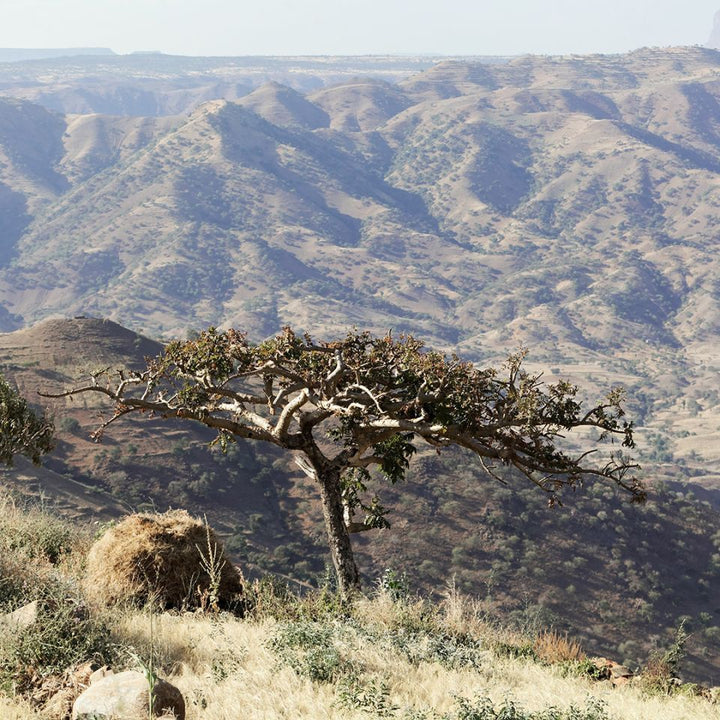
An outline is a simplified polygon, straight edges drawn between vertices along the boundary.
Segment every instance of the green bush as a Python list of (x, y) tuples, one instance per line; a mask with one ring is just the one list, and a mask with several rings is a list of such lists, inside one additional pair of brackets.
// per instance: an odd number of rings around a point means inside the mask
[(309, 621), (282, 624), (270, 639), (268, 645), (281, 664), (287, 665), (300, 675), (307, 677), (313, 681), (329, 683), (337, 680), (342, 676), (355, 672), (356, 668), (350, 660), (345, 657), (339, 645), (339, 627), (328, 623), (323, 624)]
[(91, 615), (80, 597), (73, 588), (61, 582), (42, 588), (42, 594), (38, 601), (38, 613), (36, 621), (25, 627), (12, 628), (0, 634), (0, 689), (7, 692), (12, 690), (23, 693), (30, 690), (47, 676), (61, 673), (74, 665), (88, 661), (94, 661), (99, 665), (112, 663), (120, 651), (113, 646), (108, 628), (104, 623)]
[(398, 708), (390, 700), (390, 693), (387, 684), (380, 679), (372, 678), (367, 681), (363, 681), (355, 675), (351, 675), (339, 681), (338, 690), (338, 699), (337, 704), (341, 707), (353, 710), (360, 710), (374, 717), (394, 717)]

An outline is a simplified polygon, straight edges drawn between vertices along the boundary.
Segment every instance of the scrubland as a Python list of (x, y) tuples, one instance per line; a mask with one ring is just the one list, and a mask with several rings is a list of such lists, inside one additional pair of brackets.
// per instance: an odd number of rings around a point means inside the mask
[(144, 669), (176, 683), (186, 699), (188, 720), (363, 718), (385, 717), (406, 720), (582, 720), (706, 719), (720, 716), (713, 690), (670, 680), (682, 653), (682, 639), (626, 685), (614, 686), (574, 641), (548, 627), (526, 631), (488, 619), (478, 603), (448, 584), (440, 601), (433, 602), (410, 593), (406, 576), (389, 572), (351, 604), (343, 604), (328, 583), (301, 595), (269, 576), (246, 583), (245, 601), (232, 612), (208, 610), (162, 612), (158, 607), (100, 609), (88, 607), (80, 589), (85, 557), (92, 535), (39, 508), (20, 508), (8, 500), (0, 505), (0, 610), (7, 612), (38, 599), (38, 621), (22, 629), (8, 629), (0, 638), (0, 717), (10, 720), (60, 717), (49, 712), (51, 695), (72, 683), (72, 669), (87, 661), (119, 668)]

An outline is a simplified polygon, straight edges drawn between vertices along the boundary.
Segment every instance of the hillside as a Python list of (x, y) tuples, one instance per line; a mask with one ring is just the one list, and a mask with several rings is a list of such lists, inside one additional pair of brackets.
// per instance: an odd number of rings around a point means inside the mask
[[(328, 337), (351, 326), (412, 331), (434, 345), (478, 361), (498, 359), (519, 345), (532, 348), (531, 361), (589, 384), (620, 382), (630, 388), (631, 402), (657, 452), (686, 463), (714, 487), (720, 420), (715, 344), (720, 321), (716, 236), (720, 53), (699, 48), (638, 51), (624, 56), (516, 59), (502, 64), (444, 62), (395, 84), (365, 76), (306, 94), (273, 81), (234, 102), (222, 99), (206, 103), (184, 118), (60, 116), (22, 100), (0, 100), (0, 179), (5, 267), (0, 269), (0, 326), (9, 331), (56, 313), (106, 316), (153, 336), (178, 336), (211, 324), (246, 327), (256, 339), (273, 333), (286, 322)], [(165, 66), (173, 60), (162, 56), (145, 61)]]
[[(20, 508), (4, 499), (0, 504), (2, 588), (0, 594), (0, 713), (5, 720), (69, 720), (74, 700), (99, 677), (127, 670), (172, 682), (183, 696), (186, 720), (223, 720), (241, 713), (252, 720), (288, 718), (360, 720), (367, 717), (409, 720), (702, 720), (717, 717), (719, 688), (682, 683), (673, 674), (682, 660), (682, 635), (658, 653), (655, 663), (633, 671), (607, 658), (590, 657), (576, 641), (540, 625), (519, 628), (508, 622), (490, 623), (483, 607), (449, 585), (438, 600), (409, 595), (401, 580), (388, 573), (378, 587), (344, 605), (328, 586), (298, 594), (270, 576), (244, 585), (244, 603), (223, 611), (203, 603), (193, 611), (163, 610), (152, 600), (144, 608), (130, 605), (104, 608), (88, 601), (94, 597), (84, 567), (94, 564), (90, 529), (70, 525), (38, 505)], [(166, 518), (134, 518), (134, 533), (148, 533), (146, 524), (163, 520), (167, 531), (178, 530), (183, 522), (203, 531), (202, 522), (181, 512)], [(199, 574), (191, 578), (186, 600), (193, 609), (202, 585)], [(177, 585), (177, 578), (145, 578), (150, 587)], [(101, 570), (117, 580), (118, 564), (110, 562)], [(190, 572), (193, 557), (185, 552), (180, 574)], [(154, 535), (155, 548), (164, 543), (161, 535)]]
[[(648, 504), (635, 507), (603, 485), (590, 485), (566, 498), (567, 507), (549, 510), (540, 491), (510, 475), (508, 488), (485, 476), (474, 458), (458, 452), (438, 454), (433, 450), (415, 458), (406, 482), (392, 488), (381, 482), (371, 489), (390, 510), (391, 530), (358, 535), (354, 543), (367, 589), (389, 568), (406, 576), (411, 587), (433, 595), (452, 579), (458, 589), (480, 600), (488, 615), (524, 625), (542, 623), (568, 630), (591, 652), (611, 656), (635, 665), (646, 661), (653, 649), (670, 643), (681, 617), (693, 632), (684, 677), (713, 682), (720, 672), (720, 622), (715, 601), (720, 588), (718, 513), (713, 495), (673, 480), (682, 472), (651, 464), (644, 471), (651, 488)], [(186, 507), (209, 518), (227, 542), (233, 555), (250, 575), (272, 571), (304, 585), (318, 583), (328, 562), (318, 492), (286, 453), (246, 441), (231, 446), (226, 456), (207, 446), (214, 436), (195, 426), (151, 418), (117, 422), (106, 432), (101, 444), (91, 442), (90, 434), (111, 408), (84, 396), (54, 403), (59, 446), (39, 470), (25, 463), (1, 472), (2, 481), (15, 492), (44, 501), (81, 523), (112, 519), (132, 509)], [(112, 322), (88, 318), (52, 319), (32, 328), (0, 336), (0, 368), (32, 399), (37, 389), (56, 392), (105, 367), (140, 367), (144, 357), (157, 355), (161, 346)]]
[[(518, 58), (503, 63), (434, 61), (419, 69), (411, 62), (328, 60), (317, 77), (319, 60), (269, 61), (264, 70), (229, 59), (226, 65), (255, 75), (246, 88), (219, 86), (173, 115), (113, 106), (113, 114), (61, 114), (36, 103), (47, 84), (25, 93), (38, 74), (82, 88), (97, 58), (20, 63), (0, 107), (0, 315), (2, 369), (28, 394), (70, 383), (100, 366), (137, 363), (160, 348), (151, 338), (182, 337), (210, 324), (245, 328), (256, 341), (288, 324), (327, 340), (354, 325), (376, 331), (412, 331), (433, 346), (481, 364), (497, 363), (518, 345), (530, 348), (529, 363), (550, 378), (569, 377), (592, 399), (616, 382), (625, 385), (639, 441), (637, 455), (653, 491), (647, 508), (635, 511), (593, 489), (568, 500), (568, 510), (549, 514), (526, 488), (511, 493), (481, 477), (470, 460), (456, 455), (419, 457), (407, 484), (386, 496), (400, 506), (392, 531), (357, 542), (368, 583), (391, 565), (428, 592), (455, 575), (465, 591), (484, 597), (493, 613), (551, 613), (598, 650), (638, 660), (669, 636), (682, 615), (693, 618), (693, 676), (714, 678), (719, 662), (717, 607), (717, 509), (720, 505), (719, 286), (717, 216), (720, 161), (720, 52), (679, 47), (613, 56)], [(32, 492), (47, 492), (76, 517), (112, 517), (123, 507), (185, 505), (209, 514), (242, 561), (308, 582), (321, 574), (325, 558), (314, 494), (288, 458), (248, 444), (223, 457), (206, 449), (213, 436), (150, 419), (140, 427), (120, 423), (99, 447), (87, 438), (98, 422), (99, 406), (57, 404), (61, 443)], [(166, 73), (225, 73), (207, 59), (140, 58), (104, 58), (108, 93), (118, 72), (136, 89)], [(27, 489), (35, 470), (21, 466), (6, 481)], [(265, 70), (273, 67), (287, 74), (285, 83)]]

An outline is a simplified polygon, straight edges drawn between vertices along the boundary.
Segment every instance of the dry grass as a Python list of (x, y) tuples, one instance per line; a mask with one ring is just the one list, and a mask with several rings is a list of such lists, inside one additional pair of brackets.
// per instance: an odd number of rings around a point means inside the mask
[[(365, 711), (340, 706), (337, 684), (314, 682), (280, 663), (267, 644), (282, 624), (269, 618), (242, 621), (231, 617), (159, 615), (152, 624), (147, 614), (128, 613), (115, 625), (118, 638), (135, 646), (142, 655), (154, 650), (160, 667), (186, 696), (189, 720), (235, 720), (239, 706), (248, 720), (367, 718)], [(611, 720), (707, 720), (720, 716), (717, 708), (704, 700), (681, 697), (644, 697), (638, 689), (620, 688), (575, 677), (565, 677), (559, 668), (547, 667), (531, 661), (502, 658), (491, 653), (479, 668), (448, 668), (437, 662), (410, 663), (402, 652), (390, 649), (384, 643), (368, 641), (355, 630), (343, 630), (343, 651), (350, 654), (353, 664), (362, 670), (362, 682), (376, 681), (388, 687), (390, 703), (398, 709), (392, 717), (401, 717), (405, 709), (431, 710), (441, 714), (452, 711), (455, 695), (470, 698), (479, 695), (490, 697), (497, 705), (510, 696), (529, 713), (549, 708), (584, 707), (589, 696), (605, 701)], [(364, 632), (374, 630), (380, 632), (414, 618), (420, 627), (426, 618), (418, 614), (419, 604), (393, 608), (385, 597), (362, 602), (355, 619)], [(547, 644), (561, 654), (573, 654), (576, 645), (564, 638), (547, 633)]]
[(207, 604), (229, 605), (242, 592), (242, 584), (237, 570), (225, 559), (220, 542), (206, 524), (180, 509), (161, 514), (137, 514), (129, 516), (106, 532), (93, 546), (89, 552), (84, 586), (86, 595), (93, 604), (106, 606), (127, 602), (142, 605), (152, 600), (164, 608), (192, 608)]
[[(497, 707), (509, 697), (518, 705), (520, 718), (551, 709), (587, 708), (590, 698), (604, 703), (607, 713), (591, 716), (600, 720), (720, 720), (719, 707), (702, 698), (643, 694), (642, 686), (614, 688), (608, 683), (567, 675), (568, 662), (583, 658), (579, 646), (569, 638), (548, 631), (537, 634), (534, 646), (530, 636), (498, 627), (487, 620), (483, 604), (460, 594), (451, 584), (441, 602), (432, 604), (416, 598), (395, 599), (385, 591), (340, 612), (337, 600), (329, 591), (312, 593), (301, 599), (270, 582), (254, 584), (248, 593), (253, 601), (251, 615), (244, 620), (227, 613), (162, 613), (150, 606), (142, 610), (120, 607), (106, 614), (111, 627), (111, 647), (127, 649), (112, 661), (116, 670), (148, 663), (181, 690), (187, 702), (187, 720), (236, 720), (240, 711), (247, 720), (356, 720), (389, 716), (398, 720), (454, 720), (475, 715), (459, 714), (457, 698), (489, 698)], [(39, 720), (43, 717), (19, 699), (0, 696), (0, 720)], [(544, 662), (508, 657), (507, 647), (533, 651)], [(13, 507), (0, 508), (0, 519), (23, 526)], [(590, 716), (579, 709), (574, 717), (589, 720)], [(28, 567), (49, 561), (39, 556)], [(546, 718), (558, 718), (557, 713), (547, 713)], [(52, 636), (54, 642), (68, 634)], [(60, 672), (71, 661), (52, 671)]]
[(40, 720), (41, 716), (32, 708), (20, 700), (4, 697), (0, 694), (0, 717), (3, 720)]
[(554, 630), (543, 630), (537, 637), (533, 646), (538, 659), (548, 664), (554, 664), (571, 661), (581, 661), (585, 659), (585, 655), (579, 643), (569, 638), (567, 634), (563, 635)]
[[(143, 661), (152, 657), (159, 674), (177, 685), (187, 701), (187, 720), (236, 720), (239, 707), (247, 720), (358, 720), (369, 717), (418, 718), (457, 718), (456, 698), (489, 697), (497, 706), (510, 697), (525, 714), (550, 709), (586, 708), (589, 697), (605, 702), (608, 720), (707, 720), (720, 717), (720, 710), (706, 700), (686, 697), (648, 696), (633, 687), (614, 688), (608, 683), (566, 676), (559, 665), (547, 666), (533, 661), (502, 657), (490, 650), (499, 637), (512, 637), (485, 625), (476, 603), (456, 597), (433, 609), (420, 602), (392, 602), (382, 594), (376, 599), (364, 600), (349, 619), (327, 617), (310, 620), (279, 621), (267, 616), (242, 620), (228, 614), (176, 614), (129, 610), (116, 611), (113, 632), (116, 643), (130, 646)], [(371, 700), (381, 697), (372, 688), (385, 687), (387, 716), (342, 703), (343, 678), (329, 682), (316, 681), (292, 668), (270, 643), (284, 628), (299, 626), (331, 631), (332, 641), (351, 664)], [(411, 661), (400, 639), (428, 632), (428, 637), (453, 637), (454, 628), (477, 631), (483, 646), (478, 665), (453, 667), (429, 656)], [(23, 720), (42, 717), (20, 702), (0, 697), (0, 719)], [(543, 642), (559, 656), (573, 654), (576, 644), (560, 636), (545, 632)]]

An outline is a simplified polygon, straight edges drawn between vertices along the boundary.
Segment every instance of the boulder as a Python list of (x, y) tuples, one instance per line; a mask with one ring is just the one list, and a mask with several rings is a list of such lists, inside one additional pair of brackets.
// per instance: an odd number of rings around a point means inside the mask
[(9, 629), (14, 630), (22, 630), (37, 622), (39, 609), (39, 602), (35, 600), (19, 608), (12, 612), (0, 616), (0, 622)]
[[(150, 695), (148, 680), (143, 673), (136, 671), (126, 671), (115, 674), (108, 673), (96, 679), (75, 701), (72, 712), (72, 720), (148, 720)], [(185, 720), (185, 704), (181, 693), (175, 686), (161, 679), (156, 679), (153, 690), (153, 716)]]

